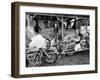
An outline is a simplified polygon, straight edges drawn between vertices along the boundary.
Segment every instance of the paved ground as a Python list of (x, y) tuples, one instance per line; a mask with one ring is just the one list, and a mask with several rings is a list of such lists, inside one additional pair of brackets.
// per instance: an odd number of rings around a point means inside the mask
[(76, 53), (73, 55), (63, 55), (61, 59), (59, 57), (56, 62), (57, 63), (50, 64), (46, 64), (46, 63), (42, 66), (52, 66), (65, 65), (76, 65), (89, 64), (89, 52), (78, 52), (80, 53)]

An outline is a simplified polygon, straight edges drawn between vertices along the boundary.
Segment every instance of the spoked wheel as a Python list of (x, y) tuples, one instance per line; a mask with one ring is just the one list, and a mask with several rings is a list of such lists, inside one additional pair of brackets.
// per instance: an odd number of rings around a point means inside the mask
[(53, 52), (48, 52), (48, 56), (45, 55), (44, 57), (44, 61), (47, 63), (52, 64), (50, 63), (55, 63), (57, 59), (57, 54)]
[(42, 62), (43, 64), (42, 58), (38, 52), (31, 52), (31, 54), (27, 54), (27, 57), (28, 67), (34, 67), (42, 65)]
[(42, 58), (40, 54), (37, 54), (34, 60), (35, 61), (34, 66), (40, 66), (44, 63), (43, 62)]

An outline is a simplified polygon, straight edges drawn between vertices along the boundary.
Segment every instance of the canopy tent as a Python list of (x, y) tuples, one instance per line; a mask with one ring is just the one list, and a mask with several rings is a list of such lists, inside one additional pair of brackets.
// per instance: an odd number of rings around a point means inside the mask
[[(50, 28), (51, 27), (55, 28), (55, 30), (57, 30), (57, 28), (60, 28), (61, 30), (62, 39), (64, 36), (64, 29), (66, 29), (66, 30), (70, 28), (70, 29), (74, 29), (74, 31), (77, 27), (79, 30), (80, 26), (86, 25), (84, 26), (88, 26), (89, 24), (89, 16), (87, 15), (79, 15), (65, 14), (48, 14), (44, 13), (40, 14), (42, 13), (37, 13), (27, 12), (26, 14), (30, 15), (31, 16), (33, 21), (40, 22), (38, 21), (43, 21), (42, 27), (44, 24), (46, 28)], [(54, 31), (56, 32), (58, 31)]]

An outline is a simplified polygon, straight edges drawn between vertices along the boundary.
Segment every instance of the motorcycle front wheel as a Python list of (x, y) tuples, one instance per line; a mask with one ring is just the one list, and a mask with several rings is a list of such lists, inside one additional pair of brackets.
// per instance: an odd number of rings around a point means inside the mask
[[(57, 54), (53, 52), (48, 52), (48, 56), (46, 56), (46, 55), (44, 56), (44, 62), (51, 64), (51, 63), (55, 63), (57, 61)], [(48, 57), (49, 56), (49, 57)]]

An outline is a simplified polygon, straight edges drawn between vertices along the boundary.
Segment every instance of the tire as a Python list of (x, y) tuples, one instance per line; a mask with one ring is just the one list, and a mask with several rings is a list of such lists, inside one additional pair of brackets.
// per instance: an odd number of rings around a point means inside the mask
[(32, 52), (32, 53), (27, 55), (27, 56), (28, 67), (35, 67), (40, 66), (44, 63), (43, 62), (41, 55), (37, 52)]
[(42, 66), (43, 62), (43, 60), (40, 54), (37, 54), (35, 60), (36, 65), (34, 66), (38, 66), (36, 67)]
[(50, 60), (45, 54), (44, 58), (44, 62), (51, 64), (56, 62), (57, 60), (57, 54), (53, 52), (48, 52), (49, 57), (50, 55)]

